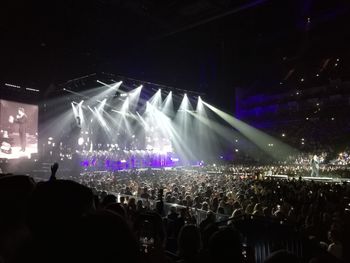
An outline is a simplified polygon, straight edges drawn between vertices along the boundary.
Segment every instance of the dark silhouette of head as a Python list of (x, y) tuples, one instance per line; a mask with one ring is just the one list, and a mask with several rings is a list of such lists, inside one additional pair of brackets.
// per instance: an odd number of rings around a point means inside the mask
[(99, 262), (103, 263), (118, 262), (139, 262), (139, 250), (137, 242), (133, 234), (126, 221), (121, 217), (111, 211), (104, 210), (85, 215), (79, 222), (74, 233), (72, 251), (70, 251), (73, 255), (75, 262)]
[(34, 181), (30, 177), (26, 176), (21, 176), (8, 175), (0, 177), (0, 205), (1, 209), (0, 218), (0, 225), (4, 226), (8, 229), (9, 224), (13, 224), (20, 223), (25, 220), (27, 207), (29, 198), (34, 190), (35, 186)]
[(83, 215), (93, 209), (93, 202), (94, 198), (91, 189), (73, 181), (65, 180), (57, 180), (38, 184), (34, 191), (29, 203), (28, 220), (29, 226), (35, 235), (46, 237), (54, 236), (55, 234), (59, 234), (62, 230), (73, 225)]
[(209, 247), (209, 242), (210, 238), (213, 234), (219, 230), (218, 226), (215, 224), (210, 224), (206, 226), (201, 234), (202, 234), (202, 236), (203, 248), (206, 249)]
[(112, 203), (108, 205), (107, 205), (106, 209), (111, 211), (117, 214), (123, 218), (126, 219), (126, 213), (125, 209), (123, 205), (119, 203)]
[(102, 202), (102, 207), (106, 207), (110, 204), (116, 203), (117, 199), (117, 197), (116, 196), (112, 194), (109, 194), (105, 196)]
[(218, 262), (227, 261), (228, 258), (232, 262), (242, 262), (242, 247), (239, 234), (236, 230), (231, 227), (227, 227), (220, 230), (213, 234), (209, 241), (209, 248), (212, 261)]
[(198, 228), (194, 225), (186, 225), (181, 228), (181, 229), (179, 233), (178, 240), (178, 244), (179, 256), (185, 259), (193, 259), (198, 253), (200, 249), (201, 243), (200, 233)]

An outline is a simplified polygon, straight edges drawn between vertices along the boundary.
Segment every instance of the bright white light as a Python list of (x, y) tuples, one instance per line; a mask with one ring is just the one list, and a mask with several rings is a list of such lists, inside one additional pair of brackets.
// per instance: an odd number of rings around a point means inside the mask
[(166, 97), (163, 103), (162, 108), (162, 112), (167, 115), (172, 115), (173, 111), (173, 104), (172, 91), (170, 91)]
[(136, 109), (136, 107), (137, 107), (141, 92), (143, 85), (138, 86), (136, 89), (135, 89), (129, 92), (129, 96), (128, 97), (130, 98), (130, 102), (128, 103), (130, 103), (129, 107), (130, 105), (131, 110)]
[[(87, 106), (89, 110), (93, 113), (95, 112), (93, 110), (89, 105)], [(92, 119), (91, 120), (92, 122)]]
[(179, 111), (184, 111), (189, 110), (191, 109), (191, 105), (186, 93), (185, 93), (179, 108)]
[(25, 88), (26, 90), (36, 92), (40, 92), (40, 90), (32, 88)]
[(72, 108), (74, 115), (74, 117), (77, 117), (78, 115), (78, 111), (76, 107), (72, 101), (71, 106), (72, 104)]
[(129, 109), (129, 98), (127, 97), (124, 102), (121, 109), (121, 114), (125, 114)]
[(110, 88), (111, 89), (119, 89), (119, 88), (123, 82), (121, 81), (115, 83), (111, 85), (105, 83), (99, 80), (96, 81), (96, 82), (101, 84), (105, 86)]
[(82, 137), (81, 136), (78, 140), (78, 144), (79, 146), (83, 145), (84, 141), (84, 138)]
[(98, 111), (104, 110), (103, 109), (106, 103), (107, 99), (106, 98), (101, 101), (100, 102), (99, 100), (100, 104), (98, 107)]
[(114, 89), (118, 89), (121, 85), (123, 82), (124, 81), (118, 81), (120, 82), (116, 82), (114, 85), (110, 86)]
[(20, 89), (21, 87), (18, 85), (11, 84), (9, 83), (5, 83), (5, 86), (16, 88)]
[(203, 112), (204, 108), (202, 100), (200, 96), (198, 96), (198, 98), (196, 110), (197, 113)]

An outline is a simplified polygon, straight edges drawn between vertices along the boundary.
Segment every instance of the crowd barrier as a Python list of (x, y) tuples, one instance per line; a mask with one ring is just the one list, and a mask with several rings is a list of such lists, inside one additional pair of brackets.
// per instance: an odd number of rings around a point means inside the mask
[[(249, 248), (254, 258), (256, 263), (261, 263), (274, 251), (280, 249), (284, 249), (294, 254), (299, 258), (303, 258), (304, 242), (303, 235), (294, 229), (295, 227), (284, 222), (268, 218), (249, 215), (245, 215), (234, 218), (229, 217), (231, 216), (215, 213), (217, 224), (219, 226), (227, 225), (228, 221), (231, 221), (232, 225), (242, 234), (242, 242), (246, 248)], [(208, 212), (203, 210), (183, 206), (176, 204), (163, 202), (163, 216), (168, 215), (172, 207), (176, 207), (177, 209), (186, 208), (195, 216), (198, 226), (206, 217)], [(118, 197), (123, 196), (129, 198), (135, 198), (136, 201), (141, 200), (151, 209), (156, 209), (156, 200), (145, 199), (135, 196), (121, 195), (113, 193)]]
[[(188, 210), (196, 219), (198, 227), (200, 223), (206, 218), (208, 211), (203, 210), (191, 207), (184, 206), (172, 203), (169, 203), (163, 202), (163, 216), (167, 216), (170, 212), (172, 207), (176, 208), (178, 212), (183, 208)], [(119, 194), (117, 193), (110, 192), (110, 194), (117, 196), (119, 202), (121, 196), (125, 197), (126, 199), (133, 198), (137, 201), (141, 200), (145, 206), (151, 208), (149, 209), (154, 210), (156, 208), (156, 204), (157, 200), (146, 199), (136, 196)], [(216, 221), (220, 221), (229, 219), (229, 216), (224, 214), (214, 213), (215, 217), (216, 217)]]

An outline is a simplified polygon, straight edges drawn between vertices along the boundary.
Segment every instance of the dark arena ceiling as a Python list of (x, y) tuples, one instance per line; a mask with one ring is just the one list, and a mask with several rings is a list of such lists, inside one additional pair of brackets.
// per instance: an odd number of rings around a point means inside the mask
[(277, 87), (283, 82), (284, 88), (293, 86), (302, 76), (307, 80), (304, 85), (315, 85), (311, 77), (323, 67), (326, 61), (340, 58), (339, 69), (328, 69), (319, 81), (326, 82), (333, 78), (349, 78), (350, 14), (350, 0), (262, 0), (258, 1), (236, 0), (204, 0), (200, 1), (158, 0), (69, 0), (35, 1), (15, 0), (2, 3), (0, 19), (1, 45), (0, 77), (1, 81), (35, 86), (41, 90), (47, 89), (52, 83), (61, 83), (73, 78), (92, 73), (104, 71), (185, 89), (207, 93), (211, 99), (229, 109), (233, 99), (235, 86), (268, 91)]

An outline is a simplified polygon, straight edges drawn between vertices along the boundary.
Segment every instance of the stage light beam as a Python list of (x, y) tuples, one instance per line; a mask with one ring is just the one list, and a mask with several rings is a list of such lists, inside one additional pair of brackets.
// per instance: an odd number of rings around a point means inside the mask
[(143, 88), (143, 85), (138, 86), (136, 89), (133, 90), (128, 93), (129, 94), (128, 98), (129, 96), (129, 107), (132, 109), (136, 109), (136, 108), (138, 104), (142, 88)]
[[(297, 152), (297, 150), (286, 144), (263, 132), (226, 113), (207, 103), (203, 101), (204, 105), (206, 106), (224, 120), (246, 137), (261, 149), (272, 157), (277, 160), (284, 160), (288, 156), (293, 154)], [(273, 147), (267, 146), (266, 142), (270, 142), (270, 145), (273, 145)]]
[(121, 109), (121, 114), (124, 115), (128, 112), (129, 108), (129, 97), (127, 97), (124, 102)]
[(170, 116), (172, 116), (174, 112), (174, 108), (173, 101), (172, 91), (171, 90), (165, 99), (162, 106), (162, 111), (165, 115)]

